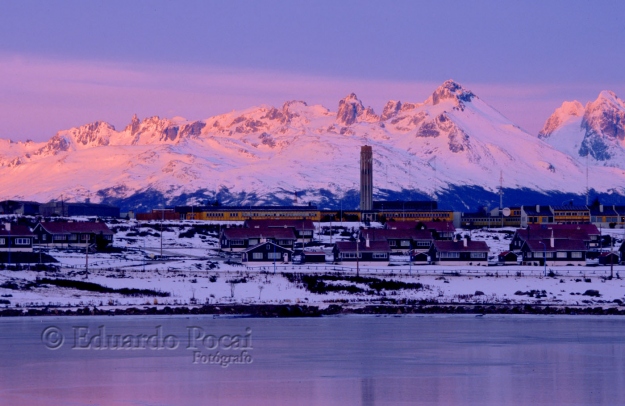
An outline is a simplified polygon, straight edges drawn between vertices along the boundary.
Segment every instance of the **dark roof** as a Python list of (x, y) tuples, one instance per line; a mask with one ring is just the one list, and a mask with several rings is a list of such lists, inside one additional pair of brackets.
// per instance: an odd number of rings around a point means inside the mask
[(242, 252), (248, 252), (257, 248), (261, 246), (267, 245), (271, 245), (275, 247), (276, 250), (283, 251), (293, 252), (292, 250), (273, 243), (274, 242), (268, 241), (253, 246), (246, 249)]
[(452, 222), (436, 221), (427, 221), (429, 222), (424, 222), (426, 229), (433, 230), (439, 232), (454, 232), (456, 231), (455, 227)]
[(228, 228), (224, 230), (224, 236), (229, 239), (238, 239), (261, 238), (290, 239), (295, 240), (296, 238), (292, 228), (264, 228), (260, 229), (252, 228)]
[(587, 250), (586, 246), (582, 240), (566, 239), (554, 239), (554, 245), (552, 248), (550, 239), (546, 238), (539, 240), (535, 240), (533, 239), (525, 242), (525, 243), (531, 251), (536, 252), (545, 251), (549, 252), (562, 251), (585, 251)]
[[(358, 252), (389, 252), (390, 248), (388, 242), (384, 241), (370, 241), (368, 248), (365, 241), (360, 241), (358, 245)], [(356, 252), (356, 242), (348, 241), (346, 242), (339, 242), (335, 243), (335, 247), (341, 252)]]
[(552, 206), (552, 209), (555, 211), (589, 211), (588, 207), (584, 206), (578, 206), (567, 205), (563, 206)]
[(489, 248), (487, 244), (483, 241), (467, 241), (467, 247), (464, 246), (464, 241), (440, 241), (436, 240), (438, 241), (434, 241), (433, 245), (437, 251), (442, 252), (488, 252)]
[(313, 205), (308, 206), (192, 206), (176, 206), (175, 211), (179, 213), (189, 213), (193, 211), (197, 212), (208, 211), (250, 211), (254, 212), (273, 211), (302, 211), (317, 210), (317, 206)]
[(586, 241), (589, 240), (591, 235), (600, 235), (598, 228), (593, 224), (550, 224), (548, 225), (530, 225), (526, 228), (517, 229), (516, 234), (520, 239), (525, 240), (530, 239), (535, 240), (549, 238), (553, 235), (554, 239), (573, 239)]
[(439, 232), (456, 232), (455, 226), (451, 222), (441, 221), (428, 221), (424, 222), (418, 221), (390, 221), (385, 224), (385, 229), (416, 229), (419, 224), (421, 224), (428, 230), (433, 230)]
[(602, 211), (600, 206), (591, 206), (589, 208), (591, 215), (596, 216), (617, 216), (618, 214), (615, 210), (613, 206), (603, 206), (603, 210)]
[(537, 212), (536, 207), (536, 205), (524, 205), (523, 204), (522, 209), (527, 215), (538, 215), (547, 216), (552, 215), (552, 210), (551, 212), (550, 206), (538, 206), (539, 210)]
[(282, 219), (253, 219), (244, 221), (244, 227), (253, 228), (277, 228), (282, 227), (293, 228), (298, 231), (305, 230), (313, 230), (315, 229), (313, 221), (308, 219), (304, 220)]
[(105, 223), (95, 222), (43, 222), (38, 224), (47, 232), (53, 234), (87, 233), (90, 233), (110, 235), (114, 234)]
[(431, 240), (433, 239), (431, 231), (427, 230), (405, 229), (375, 229), (366, 229), (361, 231), (361, 238), (369, 238), (370, 241), (386, 241), (390, 239), (401, 239), (424, 240)]
[(32, 236), (34, 235), (27, 226), (19, 225), (15, 225), (11, 224), (11, 229), (12, 230), (8, 231), (5, 229), (0, 229), (0, 236)]
[(385, 229), (416, 229), (417, 226), (419, 222), (418, 221), (414, 221), (410, 220), (412, 221), (387, 221), (385, 225)]

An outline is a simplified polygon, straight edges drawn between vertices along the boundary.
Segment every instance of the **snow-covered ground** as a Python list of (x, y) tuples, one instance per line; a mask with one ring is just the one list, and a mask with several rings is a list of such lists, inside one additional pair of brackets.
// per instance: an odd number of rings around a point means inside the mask
[[(625, 301), (625, 266), (614, 265), (612, 279), (605, 278), (611, 274), (609, 266), (588, 267), (578, 266), (551, 267), (546, 270), (555, 272), (555, 277), (545, 277), (543, 266), (411, 266), (407, 264), (394, 266), (360, 267), (359, 276), (422, 284), (421, 289), (371, 290), (366, 283), (347, 279), (356, 275), (355, 267), (310, 264), (294, 265), (271, 264), (248, 268), (240, 264), (228, 263), (227, 257), (218, 251), (217, 230), (193, 234), (189, 232), (195, 226), (207, 226), (206, 222), (163, 222), (161, 258), (161, 223), (139, 223), (131, 221), (108, 225), (116, 231), (114, 246), (121, 252), (108, 254), (85, 254), (83, 250), (42, 249), (59, 261), (59, 272), (27, 270), (1, 270), (0, 278), (0, 308), (57, 306), (66, 307), (94, 306), (101, 308), (229, 303), (264, 303), (269, 304), (304, 303), (324, 306), (333, 303), (348, 303), (354, 306), (365, 305), (388, 299), (426, 301), (452, 304), (465, 303), (487, 303), (577, 305), (597, 306), (618, 300)], [(137, 297), (114, 293), (99, 293), (44, 284), (33, 285), (37, 278), (66, 279), (95, 283), (112, 289), (135, 288), (169, 293), (168, 298), (149, 294)], [(329, 274), (342, 276), (343, 280), (325, 280), (325, 284), (348, 286), (360, 289), (359, 293), (349, 293), (343, 290), (324, 293), (310, 293), (301, 282), (290, 282), (282, 273)], [(507, 230), (458, 230), (459, 235), (470, 234), (473, 239), (486, 241), (494, 254), (508, 249)], [(623, 236), (623, 229), (603, 231), (614, 236), (620, 246)], [(330, 244), (343, 236), (318, 235), (322, 243)], [(359, 227), (359, 223), (342, 223), (347, 229)], [(583, 295), (588, 291), (598, 291), (600, 296)], [(329, 227), (330, 223), (321, 223), (320, 227)], [(332, 223), (335, 228), (341, 223)]]

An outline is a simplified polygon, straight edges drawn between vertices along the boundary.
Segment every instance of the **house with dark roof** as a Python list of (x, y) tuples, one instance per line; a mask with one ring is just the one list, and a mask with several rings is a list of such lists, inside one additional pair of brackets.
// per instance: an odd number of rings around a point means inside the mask
[(23, 252), (33, 252), (33, 241), (35, 236), (27, 226), (11, 224), (6, 222), (0, 231), (0, 251)]
[(360, 234), (361, 241), (366, 241), (368, 238), (371, 242), (386, 241), (392, 252), (398, 252), (407, 253), (411, 250), (427, 251), (434, 240), (431, 232), (427, 230), (407, 229), (379, 229), (372, 228), (368, 229), (363, 229)]
[(525, 241), (530, 240), (541, 240), (551, 238), (558, 240), (582, 240), (588, 249), (598, 249), (600, 246), (600, 231), (594, 224), (545, 224), (543, 225), (529, 225), (524, 228), (517, 229), (510, 243), (510, 250), (516, 252), (520, 251)]
[(554, 223), (554, 214), (550, 206), (539, 205), (529, 206), (523, 205), (525, 206), (521, 206), (521, 227), (525, 227), (531, 224), (549, 224)]
[(601, 204), (597, 205), (591, 206), (588, 207), (590, 214), (590, 222), (598, 227), (602, 227), (607, 228), (614, 227), (618, 224), (619, 220), (619, 215), (614, 206), (605, 206)]
[(598, 257), (599, 263), (601, 265), (608, 265), (606, 266), (614, 265), (618, 265), (620, 261), (620, 256), (618, 252), (601, 252)]
[(241, 255), (241, 259), (244, 264), (256, 264), (279, 263), (290, 263), (293, 258), (293, 250), (281, 246), (271, 241), (265, 241), (261, 243), (243, 250)]
[(434, 239), (441, 240), (450, 240), (454, 238), (456, 229), (453, 223), (448, 221), (396, 221), (392, 222), (390, 221), (385, 224), (385, 229), (394, 229), (401, 230), (408, 229), (427, 230), (431, 232)]
[(105, 246), (113, 243), (113, 238), (114, 234), (105, 223), (99, 222), (41, 222), (36, 225), (33, 231), (35, 235), (35, 243), (48, 245), (71, 246), (76, 246), (88, 244), (95, 244), (99, 247)]
[(334, 262), (340, 264), (354, 264), (357, 262), (361, 265), (383, 265), (388, 264), (391, 250), (387, 241), (372, 241), (367, 240), (363, 241), (348, 241), (335, 243), (333, 248)]
[(429, 253), (432, 264), (445, 265), (487, 265), (489, 249), (488, 245), (482, 241), (472, 241), (465, 238), (459, 241), (450, 241), (446, 240), (442, 241), (434, 241)]
[(570, 265), (585, 265), (587, 249), (586, 245), (582, 240), (574, 239), (566, 239), (544, 238), (542, 239), (532, 239), (525, 241), (521, 249), (524, 265), (544, 265), (546, 260), (547, 266)]
[(301, 220), (285, 219), (250, 219), (244, 221), (244, 227), (253, 229), (276, 228), (288, 228), (292, 229), (297, 240), (301, 242), (309, 242), (313, 240), (315, 227), (313, 221), (308, 219)]
[(519, 263), (522, 258), (522, 256), (512, 251), (505, 251), (498, 254), (498, 264), (501, 265), (515, 265), (519, 264)]
[(220, 244), (221, 250), (233, 252), (237, 252), (244, 251), (259, 244), (270, 241), (284, 248), (292, 250), (296, 239), (294, 232), (292, 228), (244, 228), (229, 228), (223, 229), (220, 239)]

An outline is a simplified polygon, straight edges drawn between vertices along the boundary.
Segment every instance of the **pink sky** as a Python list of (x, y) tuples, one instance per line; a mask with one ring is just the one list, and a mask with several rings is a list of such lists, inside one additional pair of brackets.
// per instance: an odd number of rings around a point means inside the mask
[[(193, 120), (264, 104), (280, 106), (286, 100), (303, 100), (310, 104), (321, 104), (335, 112), (339, 99), (354, 91), (365, 105), (372, 106), (378, 114), (389, 99), (422, 103), (447, 77), (438, 82), (368, 80), (293, 74), (268, 70), (234, 69), (201, 66), (168, 64), (153, 65), (89, 61), (63, 61), (15, 55), (0, 56), (0, 116), (0, 138), (42, 141), (49, 139), (57, 131), (99, 120), (109, 122), (119, 129), (124, 127), (135, 112), (140, 118), (156, 115), (163, 117), (181, 116)], [(602, 89), (591, 84), (551, 85), (495, 84), (466, 82), (459, 78), (452, 78), (532, 134), (536, 134), (550, 114), (565, 100), (561, 98), (563, 94), (579, 94), (583, 104), (595, 97)]]

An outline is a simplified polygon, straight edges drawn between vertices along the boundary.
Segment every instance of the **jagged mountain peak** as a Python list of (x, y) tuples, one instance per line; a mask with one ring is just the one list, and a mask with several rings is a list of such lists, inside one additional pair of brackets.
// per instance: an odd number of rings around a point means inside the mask
[(576, 100), (572, 101), (566, 101), (552, 113), (552, 115), (548, 118), (543, 127), (538, 134), (538, 138), (545, 139), (549, 137), (565, 123), (571, 120), (584, 115), (585, 110), (583, 105), (579, 101)]
[(365, 108), (362, 102), (358, 98), (355, 93), (350, 93), (349, 95), (339, 101), (337, 116), (337, 121), (342, 124), (348, 126), (358, 121), (372, 122), (380, 119), (375, 113), (373, 109), (370, 107)]
[(606, 90), (601, 91), (596, 100), (587, 104), (586, 110), (607, 109), (605, 108), (612, 109), (614, 108), (619, 109), (625, 109), (625, 102), (621, 99), (612, 91)]
[(470, 102), (476, 96), (470, 91), (465, 89), (459, 84), (451, 79), (449, 79), (436, 89), (431, 96), (426, 102), (433, 105), (436, 105), (445, 100), (452, 100), (456, 106), (464, 108), (464, 102)]
[(400, 112), (402, 108), (402, 104), (401, 101), (397, 101), (391, 100), (386, 103), (386, 104), (383, 109), (383, 111), (380, 117), (380, 121), (385, 121), (395, 116)]

